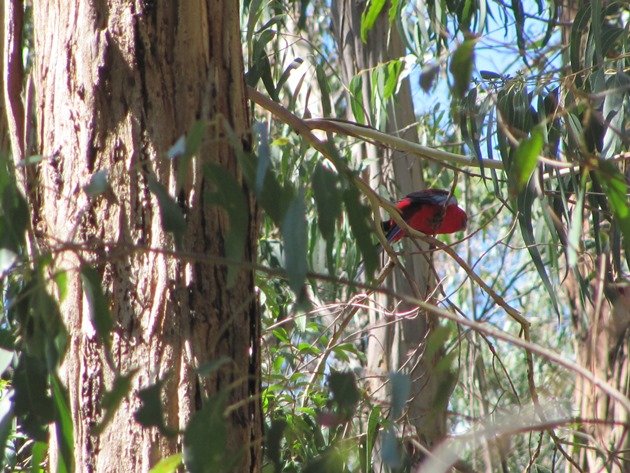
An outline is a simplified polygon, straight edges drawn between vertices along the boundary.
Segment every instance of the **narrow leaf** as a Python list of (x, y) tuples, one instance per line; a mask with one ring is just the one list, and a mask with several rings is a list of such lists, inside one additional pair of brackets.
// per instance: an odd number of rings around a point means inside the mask
[[(379, 406), (374, 406), (371, 411), (368, 418), (368, 423), (366, 433), (366, 439), (365, 462), (366, 465), (372, 465), (372, 454), (374, 446), (376, 443), (381, 416), (381, 410)], [(367, 468), (364, 470), (368, 471)]]
[(522, 191), (527, 184), (537, 164), (539, 156), (542, 151), (544, 144), (544, 139), (545, 131), (540, 124), (532, 130), (531, 136), (521, 141), (513, 154), (512, 161), (510, 165), (510, 173), (511, 177), (510, 181), (514, 186), (512, 191), (516, 194)]
[(41, 361), (22, 352), (19, 358), (17, 366), (13, 376), (13, 401), (15, 417), (20, 418), (21, 429), (33, 440), (47, 442), (48, 438), (47, 426), (54, 420), (55, 409), (52, 398), (48, 395), (48, 379), (46, 365)]
[(59, 454), (57, 460), (57, 473), (74, 472), (74, 448), (72, 415), (70, 411), (68, 394), (58, 378), (54, 373), (50, 378), (55, 411), (55, 424), (57, 445)]
[(307, 249), (308, 239), (306, 215), (303, 192), (300, 192), (293, 200), (289, 206), (282, 224), (282, 234), (284, 245), (285, 269), (287, 273), (289, 285), (295, 294), (300, 294), (305, 280), (308, 269), (307, 260)]
[(535, 197), (526, 187), (517, 197), (518, 220), (524, 242), (527, 247), (533, 262), (544, 285), (549, 295), (554, 308), (558, 316), (560, 316), (556, 294), (556, 289), (552, 284), (547, 274), (546, 266), (543, 260), (536, 240), (534, 236), (532, 222), (532, 214), (531, 212)]
[(362, 75), (357, 73), (351, 80), (349, 86), (349, 90), (352, 110), (354, 117), (357, 122), (362, 124), (365, 123), (365, 114), (363, 100), (363, 90), (362, 92), (363, 82)]
[(260, 194), (262, 191), (266, 176), (267, 176), (267, 171), (270, 165), (270, 149), (267, 122), (256, 122), (252, 128), (258, 145), (257, 162), (255, 189), (256, 194)]
[(386, 3), (386, 0), (371, 0), (367, 5), (361, 17), (360, 35), (363, 42), (367, 42), (367, 35), (369, 31), (373, 28), (378, 18), (378, 17)]
[(568, 267), (573, 268), (577, 265), (578, 259), (578, 251), (581, 245), (583, 228), (583, 214), (586, 189), (586, 173), (582, 177), (580, 186), (577, 193), (577, 201), (573, 211), (569, 235), (567, 253)]
[(186, 429), (184, 435), (183, 457), (186, 468), (192, 472), (199, 472), (232, 471), (232, 467), (240, 456), (235, 452), (230, 450), (227, 440), (228, 431), (224, 415), (226, 391), (207, 400), (201, 409), (193, 417)]
[(370, 209), (360, 202), (359, 193), (355, 188), (348, 188), (343, 193), (343, 198), (351, 230), (363, 258), (366, 274), (371, 277), (378, 266), (378, 254), (370, 236), (372, 232), (370, 222)]
[(176, 473), (180, 467), (183, 463), (183, 455), (180, 453), (176, 453), (160, 460), (154, 467), (149, 470), (149, 473)]
[(341, 216), (342, 204), (342, 196), (338, 184), (338, 178), (334, 172), (326, 168), (320, 163), (318, 163), (313, 174), (313, 183), (314, 197), (317, 209), (319, 226), (323, 237), (328, 241), (332, 241), (334, 237), (335, 224)]
[(274, 419), (272, 422), (270, 427), (266, 433), (265, 453), (274, 466), (274, 471), (277, 473), (281, 471), (281, 443), (284, 431), (287, 425), (287, 421), (284, 419)]
[(625, 256), (630, 266), (630, 209), (627, 196), (628, 186), (622, 173), (610, 161), (600, 161), (600, 169), (595, 173), (601, 182), (602, 187), (608, 199), (608, 203), (613, 212), (616, 221), (622, 234)]

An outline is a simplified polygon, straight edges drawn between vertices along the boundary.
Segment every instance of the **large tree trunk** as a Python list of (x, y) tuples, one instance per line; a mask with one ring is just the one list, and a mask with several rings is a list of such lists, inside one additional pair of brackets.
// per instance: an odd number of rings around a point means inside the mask
[[(38, 151), (45, 158), (28, 184), (32, 226), (40, 252), (52, 251), (56, 269), (68, 269), (68, 292), (60, 307), (70, 336), (61, 376), (69, 391), (74, 426), (75, 458), (78, 471), (146, 471), (161, 458), (182, 450), (181, 437), (161, 435), (156, 428), (142, 428), (133, 418), (139, 405), (138, 390), (166, 378), (161, 394), (166, 425), (182, 430), (208, 395), (221, 390), (230, 391), (229, 404), (238, 404), (228, 417), (227, 451), (241, 455), (238, 471), (256, 471), (260, 466), (261, 413), (259, 403), (258, 355), (259, 321), (251, 271), (242, 270), (232, 288), (226, 285), (227, 268), (212, 263), (212, 256), (224, 256), (228, 225), (221, 211), (208, 205), (204, 193), (209, 185), (201, 173), (203, 163), (219, 163), (242, 183), (232, 144), (223, 132), (224, 119), (246, 147), (249, 119), (246, 107), (239, 22), (239, 3), (229, 0), (170, 2), (130, 2), (119, 0), (88, 2), (56, 2), (36, 0), (33, 5), (35, 52), (33, 78), (35, 86)], [(89, 317), (89, 307), (77, 269), (84, 261), (100, 271), (115, 322), (111, 362), (107, 360)], [(165, 159), (166, 150), (199, 119), (210, 120), (210, 135), (188, 169), (182, 187), (176, 188), (177, 163)], [(152, 175), (169, 190), (185, 213), (187, 223), (181, 250), (188, 258), (178, 258), (171, 235), (163, 231), (158, 202), (148, 187)], [(137, 368), (132, 391), (101, 436), (93, 428), (102, 418), (101, 396), (111, 385), (117, 371), (126, 374)], [(112, 191), (90, 198), (82, 189), (96, 172), (107, 170)], [(232, 362), (210, 377), (200, 377), (194, 369), (201, 364), (227, 355)], [(256, 228), (254, 202), (249, 198), (250, 226), (244, 257), (251, 262), (255, 257)]]
[[(569, 272), (565, 286), (569, 297), (574, 333), (574, 344), (577, 362), (582, 366), (626, 395), (630, 397), (630, 289), (622, 274), (616, 274), (612, 262), (612, 252), (603, 254), (595, 261), (589, 256), (584, 256), (578, 266), (579, 272), (586, 278), (591, 279), (588, 286), (589, 298), (584, 294), (575, 273)], [(581, 471), (599, 471), (622, 472), (630, 471), (630, 437), (628, 426), (630, 422), (630, 413), (621, 407), (595, 385), (577, 377), (574, 398), (579, 417), (586, 420), (579, 428), (579, 434), (574, 437), (573, 454)], [(572, 24), (581, 5), (577, 0), (562, 0), (562, 39), (565, 50), (564, 63), (569, 64), (568, 51)], [(582, 233), (588, 236), (592, 231), (586, 218)], [(579, 471), (573, 465), (567, 464), (567, 471)], [(568, 109), (575, 104), (566, 103), (564, 108)], [(593, 154), (597, 154), (598, 150), (592, 149)]]
[[(399, 322), (393, 324), (373, 310), (370, 316), (370, 334), (368, 345), (367, 366), (370, 386), (376, 397), (386, 401), (390, 396), (381, 387), (391, 371), (400, 371), (409, 375), (412, 384), (410, 401), (408, 405), (407, 418), (420, 443), (427, 448), (435, 445), (446, 434), (446, 411), (448, 396), (444, 387), (448, 373), (436, 373), (433, 367), (436, 361), (423, 356), (425, 343), (434, 325), (424, 313), (409, 317), (400, 317)], [(395, 29), (391, 30), (386, 14), (382, 13), (368, 36), (367, 43), (362, 42), (360, 36), (360, 19), (364, 4), (345, 0), (337, 0), (332, 2), (334, 26), (342, 63), (342, 77), (348, 84), (354, 75), (361, 73), (363, 78), (363, 103), (373, 112), (378, 105), (370, 103), (370, 71), (389, 60), (400, 58), (405, 55), (402, 41)], [(359, 151), (363, 157), (374, 158), (381, 153), (385, 155), (371, 168), (371, 176), (374, 187), (386, 186), (393, 196), (401, 196), (424, 187), (420, 161), (403, 153), (390, 150), (377, 150), (374, 146), (366, 144), (367, 149)], [(416, 121), (409, 81), (405, 79), (393, 100), (389, 102), (380, 123), (371, 123), (387, 133), (391, 133), (411, 141), (417, 141), (418, 135), (413, 125)], [(426, 254), (405, 258), (406, 275), (397, 268), (385, 284), (395, 292), (421, 298), (427, 298), (431, 288), (430, 258)], [(397, 314), (411, 314), (415, 308), (405, 304), (379, 296), (378, 306), (395, 310)], [(405, 249), (417, 252), (417, 242), (408, 243)]]

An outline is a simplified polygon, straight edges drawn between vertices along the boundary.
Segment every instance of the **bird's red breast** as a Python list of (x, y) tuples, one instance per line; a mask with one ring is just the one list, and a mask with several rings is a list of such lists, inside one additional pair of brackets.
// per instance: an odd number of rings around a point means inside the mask
[[(399, 201), (396, 205), (406, 223), (412, 228), (428, 235), (445, 234), (453, 233), (465, 229), (467, 222), (467, 213), (459, 207), (456, 199), (449, 191), (438, 189), (428, 189), (409, 194)], [(391, 219), (383, 225), (388, 241), (397, 241), (406, 236), (405, 232)]]

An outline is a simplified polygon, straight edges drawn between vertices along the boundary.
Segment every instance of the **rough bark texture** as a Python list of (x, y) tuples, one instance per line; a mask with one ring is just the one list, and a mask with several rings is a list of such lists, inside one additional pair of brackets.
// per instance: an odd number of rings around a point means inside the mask
[[(157, 200), (147, 187), (151, 175), (164, 185), (186, 213), (187, 226), (182, 251), (190, 255), (223, 255), (228, 222), (222, 212), (204, 202), (208, 184), (200, 173), (204, 162), (220, 163), (241, 182), (233, 148), (223, 132), (224, 119), (247, 148), (248, 117), (244, 90), (238, 2), (215, 0), (132, 2), (120, 0), (71, 2), (36, 0), (33, 5), (35, 56), (33, 75), (35, 85), (38, 152), (45, 157), (29, 183), (29, 202), (39, 251), (54, 251), (56, 268), (69, 269), (68, 293), (61, 308), (70, 337), (61, 375), (69, 390), (73, 419), (77, 471), (146, 471), (162, 457), (181, 451), (181, 437), (167, 438), (152, 428), (141, 428), (132, 415), (139, 406), (136, 390), (166, 378), (162, 393), (166, 425), (182, 430), (205, 397), (230, 385), (230, 403), (242, 402), (228, 417), (228, 451), (243, 454), (238, 471), (256, 471), (260, 465), (261, 420), (258, 399), (258, 315), (251, 271), (242, 270), (234, 287), (226, 288), (226, 268), (194, 257), (184, 259), (146, 248), (173, 250), (173, 238), (163, 231)], [(102, 416), (101, 398), (116, 374), (108, 364), (90, 321), (89, 307), (76, 269), (83, 260), (101, 271), (115, 321), (112, 366), (123, 374), (138, 369), (133, 381), (134, 392), (124, 401), (108, 428), (98, 437), (92, 429)], [(199, 119), (211, 120), (210, 136), (185, 173), (185, 183), (176, 188), (176, 164), (164, 158), (166, 150)], [(92, 199), (82, 190), (93, 174), (107, 169), (112, 191)], [(224, 355), (234, 362), (213, 376), (200, 379), (194, 371), (198, 365)], [(254, 203), (249, 199), (251, 222), (244, 260), (255, 259), (256, 228)]]
[[(393, 325), (375, 311), (370, 314), (370, 335), (368, 345), (368, 370), (371, 388), (377, 398), (389, 400), (389, 394), (383, 390), (383, 384), (390, 372), (400, 371), (409, 375), (412, 382), (411, 397), (408, 406), (407, 418), (421, 443), (429, 448), (434, 445), (446, 434), (446, 411), (448, 395), (443, 385), (448, 379), (433, 370), (436, 359), (427, 359), (424, 355), (425, 342), (431, 331), (433, 324), (424, 314), (418, 314)], [(382, 14), (368, 35), (367, 43), (362, 42), (360, 36), (360, 17), (365, 5), (361, 2), (354, 2), (347, 0), (337, 0), (332, 2), (334, 26), (342, 63), (342, 77), (347, 84), (358, 73), (363, 73), (363, 104), (370, 104), (370, 78), (369, 71), (388, 60), (404, 56), (404, 48), (396, 29), (391, 31), (386, 15)], [(374, 187), (386, 186), (394, 196), (401, 196), (424, 187), (419, 159), (398, 152), (377, 150), (386, 154), (381, 160), (374, 159), (375, 164), (370, 171)], [(417, 129), (413, 125), (416, 121), (409, 82), (405, 80), (387, 109), (386, 117), (381, 126), (382, 130), (412, 141), (418, 141)], [(387, 283), (392, 290), (424, 299), (429, 295), (431, 276), (430, 259), (425, 254), (405, 259), (407, 275), (397, 269)], [(413, 312), (414, 307), (391, 300), (378, 300), (380, 305), (401, 314)], [(366, 145), (367, 149), (360, 152), (370, 159), (376, 157), (377, 151), (374, 146)], [(406, 245), (407, 250), (419, 251), (415, 241)]]

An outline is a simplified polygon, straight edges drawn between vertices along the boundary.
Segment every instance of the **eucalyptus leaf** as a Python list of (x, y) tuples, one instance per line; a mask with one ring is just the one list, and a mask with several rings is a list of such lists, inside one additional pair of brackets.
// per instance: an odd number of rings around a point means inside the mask
[(386, 0), (370, 0), (367, 5), (361, 17), (360, 35), (361, 39), (364, 43), (367, 42), (367, 37), (368, 33), (374, 26), (382, 10), (386, 3)]
[(513, 154), (512, 160), (509, 171), (511, 177), (510, 182), (513, 186), (513, 191), (516, 195), (524, 189), (537, 165), (539, 156), (543, 150), (545, 130), (540, 124), (532, 130), (531, 136), (521, 141)]
[(284, 243), (284, 265), (287, 275), (290, 288), (298, 295), (301, 293), (306, 277), (308, 269), (307, 262), (307, 248), (308, 240), (306, 216), (303, 191), (300, 191), (290, 204), (283, 221), (282, 226), (282, 235)]
[(73, 424), (68, 393), (55, 373), (50, 376), (50, 381), (55, 410), (55, 425), (58, 454), (57, 461), (57, 473), (66, 472), (70, 473), (74, 471), (74, 443)]
[(149, 473), (176, 473), (179, 469), (183, 463), (183, 453), (177, 453), (161, 459), (154, 467), (149, 470)]

